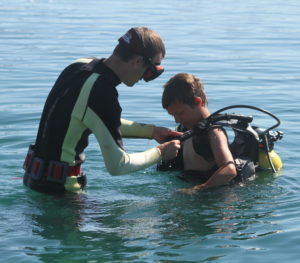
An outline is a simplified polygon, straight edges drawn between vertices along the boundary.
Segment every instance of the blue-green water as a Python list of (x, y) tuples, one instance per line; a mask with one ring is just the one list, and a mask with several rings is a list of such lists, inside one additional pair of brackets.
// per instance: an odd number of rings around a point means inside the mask
[[(0, 183), (0, 242), (1, 262), (205, 262), (299, 262), (300, 224), (299, 158), (298, 141), (299, 137), (300, 29), (300, 2), (296, 0), (218, 0), (120, 1), (14, 0), (6, 1), (0, 0)], [(175, 122), (161, 109), (160, 101), (162, 86), (173, 74), (180, 72), (191, 72), (203, 79), (211, 111), (233, 104), (248, 104), (265, 108), (279, 117), (282, 122), (280, 128), (285, 134), (284, 139), (276, 144), (276, 150), (280, 155), (284, 164), (282, 175), (277, 177), (267, 173), (259, 175), (257, 179), (244, 185), (224, 187), (201, 193), (195, 196), (186, 196), (176, 193), (176, 189), (188, 185), (177, 179), (173, 173), (159, 173), (153, 167), (126, 176), (114, 177), (107, 173), (96, 141), (93, 137), (86, 153), (87, 161), (84, 166), (89, 181), (86, 195), (53, 197), (33, 192), (22, 185), (22, 164), (28, 144), (34, 141), (41, 111), (46, 97), (59, 72), (74, 59), (90, 56), (107, 57), (112, 51), (117, 39), (131, 27), (141, 25), (150, 27), (160, 33), (166, 44), (167, 54), (164, 64), (166, 71), (159, 79), (147, 84), (141, 82), (134, 87), (119, 86), (123, 117), (141, 122), (152, 123), (173, 128)], [(124, 140), (128, 152), (141, 151), (156, 145), (152, 140)], [(255, 119), (263, 125), (272, 124), (270, 120), (260, 115)]]

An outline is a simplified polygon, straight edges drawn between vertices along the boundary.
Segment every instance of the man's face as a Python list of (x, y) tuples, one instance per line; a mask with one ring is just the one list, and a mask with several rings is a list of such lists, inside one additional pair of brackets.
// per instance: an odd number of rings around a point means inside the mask
[(190, 129), (193, 127), (200, 121), (201, 115), (199, 111), (199, 107), (196, 106), (192, 107), (190, 105), (182, 103), (183, 102), (176, 102), (172, 104), (167, 108), (168, 113), (174, 117), (176, 123), (184, 124), (183, 125), (185, 128)]
[[(127, 86), (132, 86), (142, 79), (145, 72), (148, 68), (149, 66), (144, 60), (142, 56), (136, 56), (135, 58), (131, 60), (130, 65), (131, 68), (129, 74), (127, 75), (127, 79), (123, 81)], [(159, 54), (152, 58), (152, 63), (156, 65), (160, 65), (162, 60), (163, 59), (162, 54)]]

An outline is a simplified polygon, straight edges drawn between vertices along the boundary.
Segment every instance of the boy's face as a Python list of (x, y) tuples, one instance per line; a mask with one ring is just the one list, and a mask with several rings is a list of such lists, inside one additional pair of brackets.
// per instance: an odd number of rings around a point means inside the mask
[(201, 115), (199, 107), (198, 108), (196, 104), (193, 108), (189, 104), (185, 104), (181, 102), (176, 102), (172, 104), (167, 108), (168, 113), (174, 117), (176, 123), (182, 123), (185, 128), (190, 129), (196, 125), (201, 119)]

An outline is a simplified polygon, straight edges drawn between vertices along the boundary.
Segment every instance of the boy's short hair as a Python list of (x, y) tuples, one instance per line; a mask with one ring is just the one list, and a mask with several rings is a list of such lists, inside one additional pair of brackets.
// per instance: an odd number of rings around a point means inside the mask
[[(137, 27), (133, 28), (138, 35), (141, 40), (144, 47), (144, 53), (147, 57), (147, 58), (151, 59), (157, 55), (158, 54), (162, 54), (163, 59), (164, 58), (166, 53), (164, 44), (158, 33), (146, 27)], [(125, 62), (131, 59), (136, 55), (141, 55), (121, 43), (119, 43), (115, 48), (113, 52), (113, 54), (118, 56)]]
[(200, 79), (191, 74), (183, 73), (179, 73), (174, 76), (164, 85), (164, 89), (162, 97), (162, 104), (163, 108), (167, 109), (170, 105), (174, 103), (179, 102), (190, 105), (192, 107), (196, 106), (195, 97), (200, 97), (202, 100), (204, 105), (206, 106), (208, 102), (205, 94), (203, 85)]

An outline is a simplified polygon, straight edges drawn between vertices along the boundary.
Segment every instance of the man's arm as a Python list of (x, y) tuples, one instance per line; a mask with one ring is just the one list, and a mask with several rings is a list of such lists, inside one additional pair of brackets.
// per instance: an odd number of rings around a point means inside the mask
[(177, 152), (180, 147), (180, 141), (172, 141), (152, 148), (143, 152), (135, 153), (128, 153), (118, 146), (116, 142), (103, 122), (99, 117), (93, 110), (88, 107), (86, 111), (85, 116), (83, 122), (95, 135), (100, 146), (106, 167), (109, 173), (113, 175), (118, 175), (125, 174), (146, 168), (156, 163), (162, 159), (171, 159), (176, 157)]
[(183, 134), (180, 132), (174, 131), (170, 129), (164, 127), (160, 127), (152, 125), (139, 123), (131, 121), (125, 119), (121, 119), (121, 128), (120, 126), (122, 137), (133, 138), (142, 138), (155, 139), (158, 143), (162, 143), (165, 142), (168, 137), (175, 136), (180, 136)]

